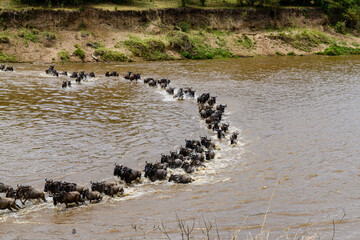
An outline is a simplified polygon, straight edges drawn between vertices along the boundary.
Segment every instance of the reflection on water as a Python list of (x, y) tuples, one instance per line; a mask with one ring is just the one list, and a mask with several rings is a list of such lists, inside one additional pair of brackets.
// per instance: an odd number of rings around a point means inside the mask
[[(360, 57), (321, 57), (298, 57), (260, 58), (233, 60), (126, 63), (120, 64), (78, 64), (56, 65), (57, 70), (96, 72), (96, 78), (64, 90), (60, 87), (64, 77), (50, 77), (44, 73), (46, 65), (16, 64), (14, 73), (0, 72), (0, 181), (13, 185), (26, 183), (42, 189), (45, 177), (87, 184), (92, 180), (113, 180), (112, 172), (115, 161), (136, 169), (143, 169), (145, 161), (154, 162), (176, 146), (184, 145), (184, 140), (210, 134), (199, 117), (195, 100), (175, 101), (159, 89), (155, 90), (142, 83), (131, 83), (121, 78), (104, 78), (105, 71), (115, 70), (123, 74), (129, 70), (142, 73), (143, 77), (168, 77), (175, 87), (193, 87), (198, 93), (207, 92), (217, 96), (218, 103), (227, 104), (225, 120), (235, 130), (239, 131), (241, 140), (237, 147), (230, 147), (227, 141), (218, 142), (220, 150), (216, 160), (195, 175), (196, 182), (186, 186), (163, 182), (151, 183), (147, 181), (127, 188), (123, 198), (107, 199), (101, 203), (64, 210), (47, 203), (31, 203), (18, 213), (0, 212), (0, 229), (6, 238), (24, 238), (39, 239), (68, 238), (72, 236), (71, 229), (76, 228), (78, 236), (85, 238), (136, 239), (165, 237), (157, 227), (162, 219), (174, 239), (180, 238), (175, 212), (183, 219), (197, 218), (194, 236), (205, 238), (201, 229), (204, 217), (215, 222), (222, 239), (230, 239), (239, 229), (238, 237), (242, 239), (259, 234), (266, 211), (267, 216), (263, 231), (270, 231), (270, 239), (290, 237), (290, 239), (317, 234), (325, 240), (333, 236), (333, 220), (337, 221), (336, 236), (341, 239), (355, 239), (359, 234), (354, 226), (358, 225), (360, 212), (357, 201), (360, 127), (360, 84)], [(212, 229), (212, 236), (216, 239), (216, 232)]]

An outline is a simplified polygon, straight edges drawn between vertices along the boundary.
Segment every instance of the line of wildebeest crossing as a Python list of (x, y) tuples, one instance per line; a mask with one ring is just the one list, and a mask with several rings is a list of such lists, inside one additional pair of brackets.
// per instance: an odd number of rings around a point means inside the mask
[[(193, 179), (191, 175), (200, 168), (206, 167), (206, 162), (212, 161), (215, 157), (217, 149), (215, 143), (211, 138), (202, 136), (198, 139), (190, 140), (185, 140), (185, 147), (181, 146), (177, 151), (170, 151), (169, 154), (161, 154), (160, 160), (153, 163), (146, 162), (145, 167), (143, 171), (135, 170), (125, 166), (116, 163), (114, 168), (113, 175), (119, 178), (120, 182), (107, 181), (95, 182), (90, 182), (91, 186), (87, 187), (75, 183), (71, 183), (63, 181), (56, 181), (52, 179), (45, 179), (45, 185), (43, 190), (36, 189), (31, 186), (19, 185), (15, 188), (0, 182), (0, 193), (5, 193), (6, 197), (0, 197), (0, 209), (18, 210), (22, 208), (15, 202), (19, 199), (23, 206), (26, 201), (36, 199), (46, 202), (45, 192), (52, 198), (54, 206), (59, 203), (65, 204), (67, 208), (69, 203), (78, 205), (86, 201), (93, 202), (100, 202), (105, 194), (112, 197), (124, 195), (124, 187), (118, 183), (126, 183), (126, 187), (139, 182), (142, 177), (147, 178), (151, 181), (166, 181), (184, 184), (191, 183)], [(175, 88), (170, 86), (170, 79), (162, 79), (146, 78), (142, 81), (150, 87), (159, 88), (164, 90), (175, 99), (181, 100), (188, 99), (197, 99), (198, 108), (200, 116), (205, 122), (209, 130), (214, 132), (218, 139), (226, 139), (227, 135), (231, 145), (236, 144), (238, 133), (236, 132), (229, 133), (229, 124), (222, 122), (223, 115), (227, 105), (220, 104), (216, 104), (216, 96), (211, 96), (210, 93), (203, 93), (196, 98), (194, 90), (188, 87), (184, 88)], [(82, 81), (95, 77), (95, 73), (75, 72), (69, 75), (66, 71), (62, 72), (55, 70), (54, 66), (50, 66), (45, 72), (50, 75), (57, 76), (61, 75), (75, 78), (75, 82), (79, 85)], [(132, 81), (137, 81), (141, 79), (141, 74), (129, 72), (123, 78)], [(183, 174), (169, 174), (169, 169), (182, 169)], [(105, 77), (117, 77), (120, 75), (115, 71), (105, 73)], [(62, 88), (67, 88), (71, 87), (71, 80), (62, 82)], [(0, 70), (9, 68), (1, 65)]]

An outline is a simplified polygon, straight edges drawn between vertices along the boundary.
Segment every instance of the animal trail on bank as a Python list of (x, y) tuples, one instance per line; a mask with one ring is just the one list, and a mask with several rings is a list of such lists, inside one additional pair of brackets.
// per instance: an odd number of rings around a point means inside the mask
[[(165, 180), (176, 183), (185, 184), (193, 182), (195, 172), (206, 168), (208, 164), (214, 161), (221, 150), (218, 145), (226, 140), (230, 146), (237, 146), (238, 131), (232, 131), (229, 123), (223, 122), (223, 117), (227, 104), (217, 104), (216, 96), (211, 96), (210, 93), (203, 93), (198, 96), (194, 93), (197, 91), (189, 87), (174, 87), (170, 86), (171, 81), (167, 78), (157, 79), (149, 77), (142, 80), (143, 84), (147, 84), (148, 86), (157, 90), (161, 93), (170, 97), (176, 101), (189, 100), (196, 100), (200, 117), (210, 133), (214, 133), (211, 137), (201, 136), (197, 139), (185, 140), (185, 146), (177, 147), (178, 151), (170, 151), (169, 154), (161, 154), (160, 159), (154, 163), (145, 162), (145, 167), (143, 171), (135, 170), (125, 166), (115, 163), (113, 175), (119, 178), (120, 182), (125, 182), (127, 188), (134, 187), (133, 183), (144, 184), (142, 177), (152, 182)], [(24, 206), (26, 200), (39, 199), (46, 203), (44, 192), (49, 194), (53, 201), (54, 206), (60, 203), (67, 205), (75, 203), (76, 205), (83, 204), (85, 200), (98, 202), (102, 201), (104, 194), (111, 197), (124, 195), (124, 187), (117, 182), (108, 181), (96, 182), (90, 182), (92, 187), (87, 187), (74, 183), (70, 183), (63, 181), (55, 181), (51, 179), (45, 179), (45, 184), (44, 191), (38, 190), (30, 186), (19, 186), (15, 189), (10, 186), (0, 182), (0, 193), (6, 193), (6, 198), (0, 197), (0, 209), (19, 210), (20, 208), (15, 202), (18, 198)], [(66, 71), (60, 72), (55, 70), (54, 66), (50, 66), (45, 72), (50, 75), (57, 77), (61, 75), (75, 79), (75, 83), (79, 84), (83, 81), (95, 77), (94, 72), (86, 73), (82, 71), (70, 74)], [(141, 75), (137, 73), (128, 72), (123, 78), (130, 81), (141, 82)], [(105, 77), (119, 77), (117, 71), (109, 71), (105, 73)], [(72, 87), (71, 80), (66, 80), (61, 84), (63, 89)], [(0, 70), (5, 69), (5, 66), (0, 66)]]

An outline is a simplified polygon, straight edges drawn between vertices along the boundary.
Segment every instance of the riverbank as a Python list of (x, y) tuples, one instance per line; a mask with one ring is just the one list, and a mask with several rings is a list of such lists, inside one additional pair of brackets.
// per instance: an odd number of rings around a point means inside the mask
[(252, 8), (222, 9), (176, 8), (137, 11), (133, 10), (107, 10), (92, 8), (83, 8), (75, 10), (32, 9), (20, 10), (1, 10), (0, 15), (0, 61), (37, 62), (49, 63), (54, 62), (60, 62), (131, 61), (154, 60), (189, 59), (204, 59), (242, 57), (288, 55), (311, 55), (330, 49), (345, 49), (349, 53), (357, 54), (360, 44), (360, 38), (353, 35), (345, 35), (337, 33), (327, 25), (327, 21), (321, 10), (317, 8), (282, 8), (276, 9), (267, 8), (256, 9)]

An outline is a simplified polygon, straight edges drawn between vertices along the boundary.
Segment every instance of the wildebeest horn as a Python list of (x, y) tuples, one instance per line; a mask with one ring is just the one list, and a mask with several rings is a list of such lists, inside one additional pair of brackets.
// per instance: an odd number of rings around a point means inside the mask
[(45, 178), (45, 181), (47, 181), (47, 178)]

